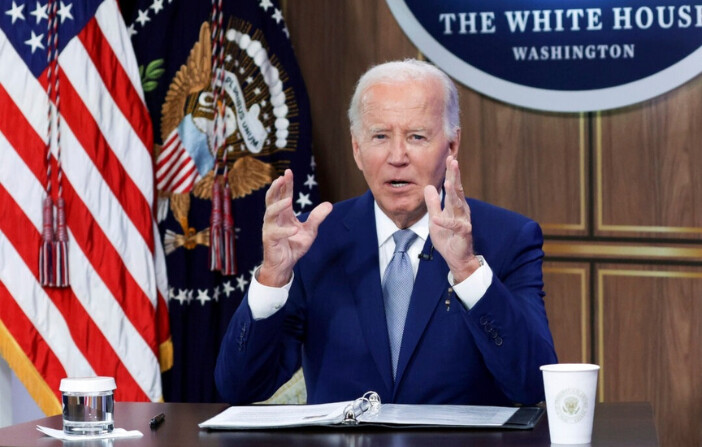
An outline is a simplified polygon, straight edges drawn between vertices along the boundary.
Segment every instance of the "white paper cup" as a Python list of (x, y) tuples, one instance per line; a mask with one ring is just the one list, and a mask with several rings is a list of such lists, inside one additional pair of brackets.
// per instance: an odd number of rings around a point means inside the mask
[(552, 444), (587, 444), (591, 442), (598, 373), (600, 366), (592, 364), (553, 364), (540, 366), (543, 376), (550, 436)]

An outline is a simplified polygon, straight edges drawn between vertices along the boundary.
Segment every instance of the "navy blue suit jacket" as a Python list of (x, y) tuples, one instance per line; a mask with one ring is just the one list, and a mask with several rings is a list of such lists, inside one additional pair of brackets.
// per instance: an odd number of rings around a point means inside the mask
[(473, 199), (468, 199), (471, 211), (475, 252), (483, 255), (493, 271), (493, 281), (486, 293), (469, 312), (450, 289), (447, 264), (428, 239), (423, 252), (432, 254), (432, 259), (420, 261), (407, 316), (396, 377), (393, 382), (390, 352), (382, 294), (374, 213), (373, 196), (369, 192), (359, 197), (335, 204), (332, 212), (320, 226), (318, 235), (310, 250), (295, 265), (294, 279), (288, 300), (282, 309), (268, 318), (254, 321), (246, 297), (233, 317), (222, 343), (215, 373), (217, 387), (223, 398), (234, 405), (267, 399), (303, 365), (309, 403), (353, 400), (370, 390), (378, 392), (383, 402), (413, 403), (506, 405), (512, 403), (531, 404), (543, 400), (543, 384), (539, 365), (557, 362), (543, 302), (542, 281), (542, 233), (537, 223), (517, 214)]

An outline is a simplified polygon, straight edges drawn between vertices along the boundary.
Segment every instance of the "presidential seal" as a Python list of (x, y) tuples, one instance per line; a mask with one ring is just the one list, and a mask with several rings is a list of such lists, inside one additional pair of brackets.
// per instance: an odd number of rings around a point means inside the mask
[(287, 74), (275, 55), (269, 53), (263, 33), (241, 19), (231, 18), (223, 31), (221, 45), (223, 57), (213, 69), (213, 45), (210, 24), (206, 22), (201, 25), (199, 38), (192, 48), (186, 62), (175, 75), (169, 87), (161, 113), (161, 137), (163, 144), (158, 151), (156, 163), (156, 182), (161, 200), (160, 212), (168, 206), (184, 231), (182, 235), (169, 230), (164, 237), (166, 255), (178, 248), (194, 249), (199, 244), (208, 245), (209, 228), (199, 231), (189, 226), (190, 193), (199, 199), (213, 200), (213, 184), (218, 176), (226, 175), (227, 195), (234, 199), (243, 197), (270, 184), (275, 177), (290, 164), (286, 157), (273, 157), (280, 152), (294, 153), (298, 141), (297, 105), (293, 90), (284, 88)]
[(589, 404), (587, 397), (581, 390), (574, 388), (568, 388), (557, 394), (555, 401), (555, 407), (556, 413), (561, 420), (567, 423), (576, 423), (582, 420), (587, 413)]

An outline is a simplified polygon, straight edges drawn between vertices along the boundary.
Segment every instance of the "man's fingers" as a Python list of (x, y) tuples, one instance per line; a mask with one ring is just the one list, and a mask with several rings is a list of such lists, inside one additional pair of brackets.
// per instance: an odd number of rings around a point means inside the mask
[(293, 197), (293, 174), (290, 169), (286, 169), (282, 177), (283, 181), (281, 185), (281, 197)]
[(430, 217), (436, 216), (441, 213), (441, 207), (440, 198), (438, 193), (435, 187), (431, 185), (427, 185), (424, 189), (424, 195), (428, 213)]
[(265, 203), (267, 207), (277, 200), (277, 195), (278, 185), (280, 177), (273, 180), (273, 181), (266, 192), (265, 197)]
[(448, 156), (446, 160), (446, 168), (445, 181), (448, 181), (452, 183), (454, 182), (454, 173), (451, 168), (451, 163), (455, 160), (453, 156)]
[(284, 211), (288, 208), (292, 209), (292, 198), (289, 197), (284, 199), (274, 202), (267, 206), (266, 207), (266, 211), (262, 218), (264, 222), (270, 221), (276, 218)]
[[(446, 194), (444, 210), (450, 215), (458, 217), (468, 216), (470, 219), (470, 211), (466, 201), (462, 186), (460, 184), (456, 185), (450, 181), (447, 176), (447, 179), (444, 184), (445, 196)], [(457, 166), (453, 176), (457, 175)]]
[(447, 159), (447, 169), (446, 180), (452, 184), (458, 195), (464, 196), (463, 187), (461, 181), (459, 165), (457, 160), (454, 157), (450, 156)]
[(330, 202), (323, 202), (315, 207), (310, 213), (307, 220), (304, 225), (309, 229), (313, 229), (316, 233), (317, 228), (321, 223), (328, 215), (332, 211), (333, 207)]
[(284, 185), (284, 176), (279, 176), (278, 178), (274, 179), (267, 191), (265, 198), (265, 202), (267, 206), (271, 204), (280, 200), (282, 196), (281, 191)]
[(291, 169), (286, 169), (283, 175), (280, 176), (273, 181), (266, 193), (265, 202), (267, 206), (286, 197), (292, 197), (293, 183), (293, 175)]
[(462, 220), (457, 219), (443, 215), (439, 215), (431, 218), (432, 223), (443, 229), (451, 231), (453, 233), (461, 234), (467, 237), (472, 234), (472, 226), (470, 221)]

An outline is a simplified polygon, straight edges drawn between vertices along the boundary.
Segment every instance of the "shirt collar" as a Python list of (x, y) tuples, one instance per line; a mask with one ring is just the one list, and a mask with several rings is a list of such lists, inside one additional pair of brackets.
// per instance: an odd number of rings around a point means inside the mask
[[(400, 230), (390, 218), (381, 210), (376, 201), (374, 201), (375, 221), (379, 247), (383, 245), (396, 231)], [(428, 213), (425, 213), (419, 220), (409, 227), (416, 235), (424, 241), (428, 240), (429, 232)]]

